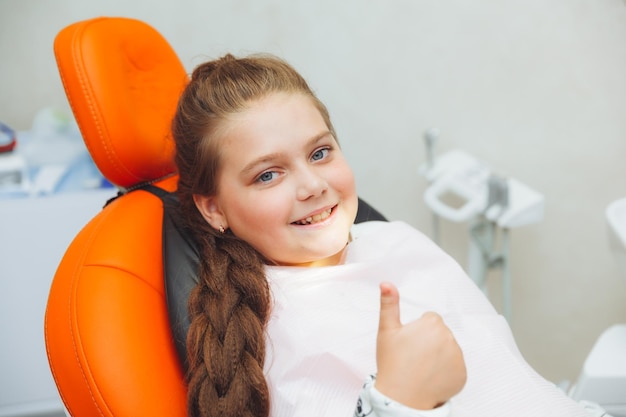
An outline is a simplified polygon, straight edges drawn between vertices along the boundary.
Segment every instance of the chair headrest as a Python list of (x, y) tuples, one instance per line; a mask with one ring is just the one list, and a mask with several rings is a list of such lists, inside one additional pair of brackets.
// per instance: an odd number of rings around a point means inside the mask
[(102, 17), (79, 22), (65, 28), (55, 37), (54, 50), (58, 66), (67, 96), (87, 147), (94, 161), (104, 176), (115, 185), (127, 188), (164, 177), (175, 172), (174, 157), (174, 145), (170, 132), (170, 126), (180, 94), (188, 81), (188, 76), (181, 62), (171, 46), (155, 29), (145, 23), (135, 19), (115, 17)]

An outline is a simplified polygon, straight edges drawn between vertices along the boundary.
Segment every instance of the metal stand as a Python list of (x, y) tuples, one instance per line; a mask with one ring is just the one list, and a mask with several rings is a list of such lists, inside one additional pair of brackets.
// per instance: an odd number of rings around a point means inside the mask
[[(485, 294), (487, 294), (486, 279), (487, 275), (490, 270), (499, 269), (502, 271), (502, 285), (503, 313), (506, 319), (510, 322), (512, 309), (511, 304), (511, 289), (509, 259), (509, 230), (506, 228), (499, 228), (496, 223), (487, 219), (483, 216), (479, 216), (471, 222), (469, 230), (470, 234), (468, 268), (468, 275), (472, 278)], [(498, 250), (498, 232), (500, 232), (500, 244)]]

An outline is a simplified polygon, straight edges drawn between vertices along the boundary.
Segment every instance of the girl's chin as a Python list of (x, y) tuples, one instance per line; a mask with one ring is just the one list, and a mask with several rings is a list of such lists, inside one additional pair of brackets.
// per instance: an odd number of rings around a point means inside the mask
[(280, 261), (278, 260), (274, 260), (273, 264), (280, 266), (289, 266), (310, 267), (329, 266), (341, 264), (343, 261), (345, 250), (346, 244), (336, 252), (328, 254), (321, 254), (318, 256), (312, 256), (305, 259), (296, 259), (284, 260)]

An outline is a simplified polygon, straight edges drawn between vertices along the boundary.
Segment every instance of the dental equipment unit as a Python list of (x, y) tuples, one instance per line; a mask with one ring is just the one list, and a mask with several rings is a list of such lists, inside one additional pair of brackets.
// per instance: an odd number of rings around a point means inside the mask
[[(514, 178), (505, 178), (496, 174), (485, 164), (462, 150), (453, 150), (437, 157), (434, 149), (439, 136), (439, 130), (435, 127), (426, 131), (424, 136), (427, 154), (427, 163), (420, 168), (420, 172), (430, 183), (424, 193), (424, 201), (433, 213), (433, 239), (440, 244), (439, 222), (441, 218), (458, 223), (469, 223), (469, 233), (470, 237), (467, 270), (468, 274), (486, 294), (486, 276), (490, 269), (502, 269), (503, 314), (509, 321), (511, 316), (511, 289), (509, 263), (509, 229), (515, 228), (540, 222), (543, 218), (544, 206), (544, 196)], [(498, 233), (500, 236), (498, 248)]]
[[(452, 150), (436, 158), (434, 149), (439, 137), (439, 129), (433, 128), (426, 131), (424, 137), (427, 150), (427, 162), (420, 167), (420, 172), (430, 183), (424, 193), (424, 200), (433, 213), (433, 238), (438, 244), (440, 240), (439, 222), (441, 218), (458, 223), (469, 223), (470, 242), (467, 273), (485, 293), (486, 291), (486, 276), (490, 269), (502, 269), (503, 315), (509, 320), (511, 314), (509, 256), (508, 237), (510, 229), (538, 223), (543, 220), (544, 196), (517, 180), (496, 175), (488, 166), (462, 150)], [(600, 405), (613, 417), (626, 417), (626, 323), (613, 325), (604, 331), (596, 341), (585, 361), (581, 372), (574, 385), (561, 387), (574, 399), (592, 401)], [(626, 276), (626, 197), (610, 203), (605, 212), (610, 244), (621, 272)], [(499, 251), (496, 245), (498, 231), (501, 235)]]

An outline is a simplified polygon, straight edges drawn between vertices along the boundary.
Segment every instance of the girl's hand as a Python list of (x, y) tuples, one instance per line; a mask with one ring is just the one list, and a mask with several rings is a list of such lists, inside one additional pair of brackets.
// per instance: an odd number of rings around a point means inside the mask
[(377, 341), (377, 364), (378, 370), (375, 385), (376, 389), (386, 396), (410, 408), (425, 410), (431, 409), (443, 404), (462, 389), (466, 381), (466, 370), (462, 352), (452, 333), (437, 313), (427, 312), (420, 318), (405, 325), (400, 322), (399, 295), (397, 288), (389, 283), (382, 283), (379, 327)]

